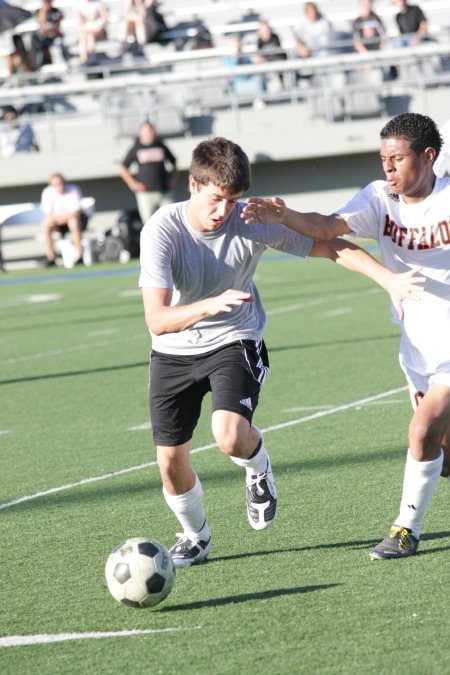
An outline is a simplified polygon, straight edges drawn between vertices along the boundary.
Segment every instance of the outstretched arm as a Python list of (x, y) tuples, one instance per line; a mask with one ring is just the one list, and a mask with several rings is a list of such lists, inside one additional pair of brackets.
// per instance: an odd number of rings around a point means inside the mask
[(253, 300), (251, 293), (230, 289), (217, 296), (203, 299), (191, 304), (185, 305), (171, 306), (172, 293), (171, 289), (153, 288), (143, 288), (142, 290), (146, 322), (149, 329), (156, 335), (160, 335), (168, 333), (179, 332), (191, 327), (203, 319), (232, 311), (234, 307)]
[(337, 238), (329, 241), (315, 241), (309, 255), (313, 257), (324, 257), (329, 258), (348, 269), (362, 274), (370, 278), (388, 292), (401, 321), (403, 317), (402, 301), (406, 299), (419, 300), (424, 289), (423, 286), (426, 280), (424, 276), (418, 276), (420, 269), (410, 271), (403, 273), (393, 273), (362, 248), (351, 242), (341, 238)]
[(264, 225), (282, 224), (286, 227), (300, 234), (306, 235), (315, 239), (328, 240), (351, 231), (342, 217), (337, 214), (326, 216), (322, 214), (313, 212), (309, 213), (302, 213), (288, 208), (283, 200), (279, 198), (266, 199), (254, 197), (246, 199), (247, 204), (243, 209), (241, 217), (247, 223), (259, 222)]

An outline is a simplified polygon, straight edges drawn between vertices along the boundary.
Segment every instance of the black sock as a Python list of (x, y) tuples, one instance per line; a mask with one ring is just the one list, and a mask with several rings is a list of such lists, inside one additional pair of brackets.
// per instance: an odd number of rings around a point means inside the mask
[(254, 458), (258, 453), (262, 445), (262, 438), (261, 438), (256, 448), (252, 454), (247, 458), (249, 460)]

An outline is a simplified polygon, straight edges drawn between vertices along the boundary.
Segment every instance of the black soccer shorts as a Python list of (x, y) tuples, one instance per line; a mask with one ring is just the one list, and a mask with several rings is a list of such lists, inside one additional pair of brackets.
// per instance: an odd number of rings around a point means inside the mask
[(163, 354), (152, 350), (150, 362), (150, 411), (154, 445), (167, 446), (180, 445), (190, 440), (199, 418), (203, 399), (207, 392), (212, 391), (212, 411), (225, 410), (238, 413), (251, 422), (254, 411), (258, 403), (260, 389), (269, 370), (268, 354), (264, 341), (243, 340), (234, 342), (207, 353), (193, 356)]

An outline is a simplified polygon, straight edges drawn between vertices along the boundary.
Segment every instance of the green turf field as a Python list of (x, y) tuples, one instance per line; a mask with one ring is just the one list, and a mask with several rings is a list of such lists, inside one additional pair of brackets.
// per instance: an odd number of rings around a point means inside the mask
[(257, 280), (269, 317), (265, 336), (272, 366), (253, 421), (263, 430), (272, 459), (279, 497), (277, 518), (269, 530), (255, 533), (247, 523), (243, 473), (214, 447), (210, 427), (209, 399), (205, 400), (201, 421), (194, 437), (192, 462), (205, 488), (205, 503), (214, 544), (207, 564), (178, 572), (174, 590), (165, 602), (153, 609), (136, 610), (122, 606), (109, 596), (102, 571), (110, 550), (128, 536), (151, 536), (169, 547), (175, 542), (176, 522), (163, 501), (149, 425), (147, 399), (149, 339), (137, 286), (138, 266), (102, 266), (81, 270), (2, 274), (0, 278), (1, 345), (0, 490), (2, 533), (0, 556), (2, 600), (0, 608), (0, 670), (1, 674), (106, 673), (310, 674), (443, 675), (450, 672), (448, 595), (450, 534), (448, 520), (449, 482), (441, 479), (426, 517), (418, 555), (402, 561), (369, 561), (369, 549), (383, 537), (398, 512), (410, 413), (409, 399), (397, 360), (398, 328), (389, 321), (388, 297), (367, 280), (325, 261), (289, 259), (273, 255), (262, 259)]

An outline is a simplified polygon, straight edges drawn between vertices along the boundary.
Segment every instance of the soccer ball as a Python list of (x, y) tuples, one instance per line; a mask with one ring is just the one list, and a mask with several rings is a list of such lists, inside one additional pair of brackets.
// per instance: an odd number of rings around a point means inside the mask
[(175, 568), (168, 551), (162, 544), (155, 540), (142, 537), (134, 537), (126, 540), (114, 548), (108, 558), (105, 568), (105, 575), (108, 588), (113, 597), (118, 601), (128, 606), (137, 608), (144, 607), (153, 607), (166, 598), (172, 590), (175, 580)]

